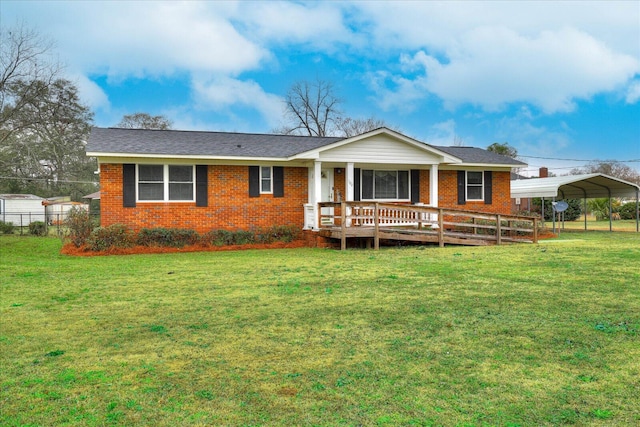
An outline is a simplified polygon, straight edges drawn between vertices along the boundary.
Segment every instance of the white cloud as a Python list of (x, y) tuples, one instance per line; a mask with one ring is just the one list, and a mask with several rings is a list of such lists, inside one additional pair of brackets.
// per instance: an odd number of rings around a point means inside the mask
[(456, 134), (456, 122), (452, 118), (443, 122), (436, 123), (430, 127), (426, 137), (426, 143), (437, 146), (452, 146), (458, 142), (458, 138)]
[(504, 117), (496, 122), (495, 136), (496, 140), (505, 141), (517, 149), (520, 154), (527, 155), (555, 157), (565, 149), (571, 146), (573, 142), (571, 136), (572, 130), (562, 123), (562, 129), (555, 130), (543, 125), (534, 125), (528, 112), (522, 111), (520, 113), (510, 117)]
[(635, 80), (629, 85), (626, 96), (626, 99), (625, 99), (628, 104), (634, 104), (640, 100), (640, 80)]
[(547, 113), (573, 111), (575, 99), (588, 99), (595, 94), (614, 90), (622, 86), (640, 70), (640, 61), (628, 55), (615, 53), (602, 43), (585, 33), (568, 27), (557, 31), (544, 31), (535, 37), (525, 37), (509, 29), (501, 27), (480, 27), (459, 35), (459, 46), (448, 53), (448, 61), (443, 61), (421, 50), (412, 57), (402, 56), (399, 63), (404, 70), (411, 70), (421, 66), (425, 73), (411, 80), (396, 76), (392, 77), (392, 85), (398, 86), (397, 90), (383, 91), (381, 105), (384, 109), (394, 105), (402, 105), (402, 94), (411, 94), (410, 101), (426, 96), (426, 92), (435, 94), (451, 107), (466, 103), (478, 105), (489, 111), (499, 110), (509, 103), (526, 102), (537, 106)]
[(216, 77), (204, 80), (194, 80), (193, 84), (194, 96), (200, 109), (210, 109), (220, 111), (225, 110), (229, 110), (235, 107), (251, 108), (259, 112), (265, 119), (270, 126), (277, 126), (282, 116), (283, 99), (275, 95), (267, 93), (254, 81), (244, 81), (224, 76), (216, 76)]
[[(376, 103), (384, 110), (412, 111), (427, 98), (436, 96), (452, 109), (461, 104), (479, 105), (486, 110), (497, 110), (510, 103), (527, 103), (549, 113), (573, 110), (577, 99), (588, 99), (598, 93), (627, 90), (626, 102), (639, 102), (639, 84), (629, 82), (640, 73), (640, 42), (638, 38), (639, 2), (617, 1), (526, 2), (390, 1), (368, 2), (168, 2), (28, 2), (2, 1), (3, 25), (21, 19), (57, 41), (62, 60), (85, 75), (108, 75), (110, 84), (128, 79), (179, 75), (195, 82), (196, 100), (215, 108), (254, 104), (271, 124), (281, 111), (273, 112), (276, 97), (263, 90), (259, 81), (243, 79), (242, 73), (267, 71), (278, 59), (276, 55), (288, 52), (346, 58), (349, 66), (362, 61), (361, 68), (355, 72), (369, 76)], [(109, 108), (103, 92), (86, 79), (83, 83), (87, 99), (99, 108)], [(376, 72), (374, 65), (384, 64)], [(302, 78), (307, 70), (299, 69)]]
[(107, 94), (95, 83), (82, 74), (78, 74), (71, 77), (71, 80), (75, 83), (78, 88), (81, 100), (94, 110), (100, 109), (106, 111), (110, 109), (110, 103)]
[(63, 60), (75, 69), (80, 69), (87, 73), (105, 74), (116, 79), (168, 75), (178, 72), (213, 72), (238, 73), (258, 67), (270, 54), (268, 50), (240, 34), (230, 19), (236, 12), (237, 8), (234, 3), (222, 2), (207, 3), (191, 2), (25, 2), (25, 4), (11, 3), (12, 11), (16, 17), (29, 17), (28, 23), (38, 28), (46, 28), (46, 34), (57, 40), (58, 49), (65, 54)]
[(279, 1), (271, 1), (267, 2), (240, 2), (240, 10), (236, 17), (242, 27), (247, 30), (242, 33), (252, 36), (252, 40), (259, 40), (264, 44), (276, 43), (289, 45), (296, 44), (310, 45), (320, 50), (333, 51), (346, 44), (353, 45), (363, 38), (356, 34), (346, 26), (341, 3), (336, 2), (302, 3)]

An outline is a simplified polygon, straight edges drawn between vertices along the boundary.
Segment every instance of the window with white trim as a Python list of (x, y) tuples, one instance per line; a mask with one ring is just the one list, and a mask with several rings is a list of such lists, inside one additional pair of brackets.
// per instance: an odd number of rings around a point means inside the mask
[(273, 174), (272, 167), (268, 166), (261, 166), (260, 169), (260, 194), (268, 194), (273, 193)]
[(194, 178), (195, 174), (193, 165), (151, 165), (139, 164), (137, 167), (137, 199), (140, 201), (194, 201), (195, 187), (195, 182)]
[(361, 196), (362, 200), (391, 200), (406, 201), (410, 199), (410, 175), (408, 170), (369, 170), (363, 169), (361, 172)]
[(484, 173), (481, 171), (467, 171), (466, 182), (466, 200), (471, 201), (480, 201), (484, 200)]

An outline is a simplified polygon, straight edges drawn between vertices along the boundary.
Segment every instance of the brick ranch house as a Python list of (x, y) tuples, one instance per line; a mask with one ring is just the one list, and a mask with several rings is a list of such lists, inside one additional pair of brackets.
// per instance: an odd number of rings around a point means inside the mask
[(269, 227), (275, 225), (292, 225), (307, 230), (319, 229), (318, 203), (325, 201), (379, 201), (507, 214), (511, 213), (510, 174), (512, 168), (527, 166), (522, 162), (478, 148), (432, 146), (389, 129), (382, 128), (349, 138), (191, 131), (93, 128), (86, 149), (87, 155), (97, 158), (99, 163), (102, 225), (123, 224), (135, 230), (157, 227), (192, 229), (202, 233), (215, 229), (233, 230)]

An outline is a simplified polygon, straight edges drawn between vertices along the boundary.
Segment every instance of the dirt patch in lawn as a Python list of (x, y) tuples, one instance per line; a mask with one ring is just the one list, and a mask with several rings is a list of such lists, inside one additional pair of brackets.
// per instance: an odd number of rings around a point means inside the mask
[(119, 255), (146, 254), (178, 253), (187, 252), (207, 252), (230, 251), (261, 249), (278, 249), (307, 247), (308, 243), (302, 239), (290, 242), (279, 242), (264, 244), (249, 244), (221, 246), (211, 246), (193, 245), (181, 247), (140, 246), (136, 246), (129, 248), (114, 248), (104, 251), (91, 251), (88, 247), (84, 246), (77, 247), (71, 243), (65, 244), (61, 250), (61, 254), (73, 256), (96, 256)]

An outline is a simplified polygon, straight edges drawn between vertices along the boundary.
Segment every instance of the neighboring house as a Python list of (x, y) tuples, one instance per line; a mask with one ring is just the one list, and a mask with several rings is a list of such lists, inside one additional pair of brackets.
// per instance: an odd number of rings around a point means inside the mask
[(45, 211), (48, 224), (62, 224), (66, 218), (71, 209), (78, 209), (89, 210), (89, 205), (87, 204), (71, 201), (71, 196), (59, 196), (61, 197), (46, 198), (42, 203), (45, 207)]
[(510, 176), (511, 168), (527, 166), (522, 162), (478, 148), (432, 146), (383, 127), (351, 138), (189, 131), (93, 128), (86, 149), (87, 155), (98, 158), (100, 174), (101, 220), (103, 226), (120, 223), (136, 229), (155, 227), (189, 228), (202, 232), (214, 229), (246, 229), (268, 227), (274, 225), (292, 225), (306, 229), (318, 229), (318, 203), (324, 201), (380, 201), (443, 207), (506, 214), (511, 213)]
[[(512, 209), (513, 213), (532, 212), (534, 208), (533, 203), (533, 197), (512, 197)], [(515, 182), (517, 183), (522, 180), (527, 180), (532, 178), (515, 173), (511, 173), (511, 187), (513, 187)], [(539, 178), (547, 178), (549, 174), (548, 168), (544, 167), (539, 167)]]
[(30, 194), (0, 194), (0, 220), (6, 223), (10, 222), (17, 226), (27, 226), (33, 222), (38, 221), (45, 221), (45, 209), (42, 203), (44, 199), (40, 197)]

